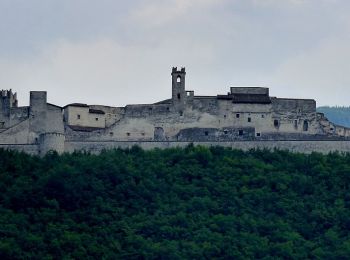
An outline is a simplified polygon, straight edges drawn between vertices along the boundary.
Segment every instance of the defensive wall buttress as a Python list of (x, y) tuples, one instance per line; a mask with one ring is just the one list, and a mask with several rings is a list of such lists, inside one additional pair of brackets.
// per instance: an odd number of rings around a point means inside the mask
[(119, 147), (124, 148), (138, 145), (146, 149), (185, 146), (191, 143), (210, 146), (217, 145), (241, 149), (262, 148), (272, 149), (277, 148), (301, 152), (311, 152), (350, 151), (350, 129), (345, 127), (336, 125), (331, 122), (322, 114), (316, 112), (316, 101), (311, 99), (296, 99), (271, 97), (268, 88), (254, 87), (231, 87), (228, 93), (214, 96), (196, 96), (192, 90), (186, 90), (186, 73), (185, 68), (179, 69), (175, 67), (171, 71), (172, 94), (171, 98), (153, 104), (129, 105), (122, 107), (115, 107), (74, 103), (62, 107), (47, 103), (47, 93), (43, 91), (30, 91), (30, 106), (19, 107), (16, 94), (9, 90), (1, 90), (0, 95), (0, 148), (21, 150), (29, 153), (42, 155), (51, 150), (59, 152), (71, 152), (75, 150), (85, 150), (93, 152)]

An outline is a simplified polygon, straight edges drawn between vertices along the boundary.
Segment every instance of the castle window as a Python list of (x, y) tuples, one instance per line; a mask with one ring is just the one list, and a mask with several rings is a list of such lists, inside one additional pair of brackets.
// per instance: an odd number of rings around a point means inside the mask
[(131, 136), (130, 135), (129, 131), (127, 134), (126, 132), (127, 136)]
[(80, 119), (81, 117), (79, 113), (77, 116), (77, 119)]
[(205, 136), (208, 136), (209, 132), (208, 134), (208, 131), (205, 131)]
[(177, 76), (177, 83), (180, 83), (181, 81), (181, 76)]
[(279, 126), (279, 121), (275, 119), (274, 122), (274, 127), (278, 128)]
[(112, 135), (115, 133), (111, 132), (109, 134), (110, 136), (114, 136)]
[(224, 134), (228, 134), (228, 131), (226, 130), (224, 130)]
[(308, 131), (308, 123), (305, 119), (304, 121), (303, 126), (303, 131)]
[(239, 130), (239, 136), (243, 136), (243, 130)]
[(240, 114), (237, 113), (236, 116), (236, 118), (240, 118)]
[(256, 136), (259, 137), (261, 136), (261, 133), (256, 133)]
[(298, 120), (294, 120), (294, 128), (297, 129), (298, 129)]
[(168, 106), (166, 109), (168, 112), (170, 110)]
[(152, 107), (149, 107), (149, 111), (152, 111)]
[(265, 114), (264, 116), (262, 113), (261, 118), (265, 118)]
[(226, 118), (226, 115), (224, 115), (224, 118)]
[(183, 112), (181, 111), (179, 112), (180, 116), (183, 116)]
[(180, 101), (181, 97), (180, 92), (179, 94), (178, 92), (177, 97)]
[(98, 118), (95, 118), (96, 121), (98, 121)]
[(145, 133), (143, 132), (140, 134), (143, 136), (145, 136)]
[(0, 128), (4, 128), (4, 126), (5, 122), (0, 122)]
[(251, 122), (251, 117), (248, 117), (248, 122)]

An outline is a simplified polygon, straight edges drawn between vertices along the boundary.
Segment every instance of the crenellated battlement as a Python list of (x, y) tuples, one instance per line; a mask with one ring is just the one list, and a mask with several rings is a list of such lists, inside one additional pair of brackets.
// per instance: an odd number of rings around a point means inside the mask
[(186, 67), (181, 67), (181, 68), (179, 71), (177, 67), (172, 67), (172, 74), (177, 73), (186, 73), (185, 68)]
[(18, 106), (17, 93), (13, 93), (12, 90), (13, 89), (7, 90), (3, 90), (3, 88), (0, 92), (0, 96), (2, 97), (1, 101), (3, 110), (5, 108), (19, 107)]

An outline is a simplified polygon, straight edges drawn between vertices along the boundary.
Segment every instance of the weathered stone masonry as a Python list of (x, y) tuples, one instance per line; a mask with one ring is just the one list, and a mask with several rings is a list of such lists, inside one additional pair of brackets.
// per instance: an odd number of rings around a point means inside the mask
[(186, 90), (186, 73), (185, 68), (178, 69), (174, 67), (171, 74), (172, 82), (172, 98), (152, 104), (130, 105), (123, 107), (112, 107), (100, 105), (91, 105), (75, 103), (61, 107), (47, 103), (47, 94), (43, 91), (30, 91), (30, 105), (26, 107), (18, 107), (16, 94), (6, 90), (1, 90), (0, 137), (0, 147), (12, 149), (23, 150), (33, 154), (44, 154), (51, 150), (60, 152), (78, 150), (86, 150), (97, 152), (105, 148), (126, 147), (137, 144), (145, 148), (182, 146), (191, 143), (207, 145), (220, 145), (243, 149), (256, 147), (289, 149), (295, 151), (317, 151), (326, 152), (336, 150), (347, 151), (350, 143), (350, 129), (333, 124), (322, 114), (316, 112), (316, 101), (311, 99), (295, 99), (271, 97), (268, 88), (252, 87), (231, 87), (227, 94), (214, 96), (196, 96), (193, 91)]

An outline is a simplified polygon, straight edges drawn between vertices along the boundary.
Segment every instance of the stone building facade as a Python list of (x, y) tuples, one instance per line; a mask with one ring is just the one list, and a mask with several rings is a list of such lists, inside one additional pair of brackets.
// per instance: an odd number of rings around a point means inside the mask
[(1, 91), (0, 136), (0, 147), (25, 150), (35, 153), (43, 154), (51, 150), (62, 152), (76, 149), (99, 150), (107, 148), (138, 144), (145, 147), (167, 147), (192, 143), (216, 145), (234, 146), (238, 144), (245, 144), (249, 147), (259, 147), (270, 142), (276, 142), (293, 143), (295, 148), (296, 142), (328, 142), (326, 147), (330, 147), (330, 142), (337, 142), (337, 147), (350, 139), (350, 129), (333, 124), (322, 114), (316, 112), (316, 101), (311, 99), (297, 99), (270, 97), (268, 88), (250, 87), (231, 87), (227, 94), (214, 96), (195, 96), (193, 91), (185, 90), (186, 74), (185, 68), (178, 69), (174, 67), (171, 72), (172, 92), (171, 98), (153, 104), (129, 105), (122, 107), (112, 107), (100, 105), (91, 105), (75, 103), (61, 107), (47, 103), (47, 94), (43, 91), (30, 91), (30, 105), (26, 107), (18, 107), (16, 94), (5, 90)]

